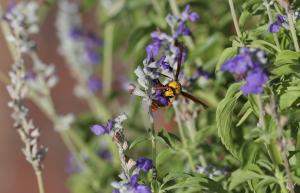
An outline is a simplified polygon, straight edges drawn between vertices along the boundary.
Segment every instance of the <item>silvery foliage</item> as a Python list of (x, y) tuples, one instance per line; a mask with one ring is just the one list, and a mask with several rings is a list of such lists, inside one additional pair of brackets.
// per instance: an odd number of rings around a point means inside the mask
[(91, 65), (86, 65), (87, 61), (85, 53), (85, 43), (83, 39), (76, 39), (75, 41), (71, 34), (73, 30), (78, 29), (82, 29), (82, 22), (79, 10), (79, 6), (77, 3), (66, 0), (60, 0), (58, 4), (59, 9), (57, 15), (56, 26), (58, 37), (60, 42), (59, 53), (64, 57), (68, 64), (72, 74), (78, 79), (79, 83), (75, 89), (75, 94), (79, 97), (84, 97), (90, 92), (86, 85), (89, 79), (93, 73), (93, 69)]
[(39, 31), (38, 22), (38, 17), (37, 13), (38, 9), (38, 4), (34, 1), (30, 1), (28, 2), (20, 2), (11, 6), (7, 11), (4, 16), (4, 18), (9, 24), (13, 33), (10, 36), (6, 37), (8, 40), (16, 44), (20, 47), (20, 51), (23, 53), (29, 52), (33, 49), (35, 48), (35, 44), (33, 40), (31, 39), (30, 35), (33, 34), (37, 33)]
[(39, 171), (44, 167), (42, 162), (45, 157), (47, 152), (47, 148), (43, 146), (38, 145), (38, 140), (40, 136), (40, 133), (38, 128), (34, 126), (32, 120), (27, 118), (28, 110), (22, 103), (28, 89), (28, 88), (24, 80), (25, 74), (23, 68), (23, 61), (20, 57), (13, 66), (11, 71), (9, 74), (11, 80), (11, 84), (7, 88), (9, 94), (12, 100), (9, 103), (9, 107), (13, 109), (12, 117), (14, 121), (14, 126), (17, 130), (25, 146), (22, 150), (25, 156), (27, 161), (32, 165), (35, 171)]
[[(5, 13), (4, 18), (7, 22), (10, 28), (10, 32), (11, 32), (7, 38), (15, 46), (16, 50), (22, 54), (27, 54), (31, 58), (33, 63), (32, 70), (26, 71), (28, 72), (23, 81), (25, 81), (29, 89), (28, 96), (37, 102), (52, 116), (56, 116), (54, 110), (50, 95), (50, 89), (56, 85), (58, 81), (58, 78), (55, 73), (55, 66), (45, 64), (38, 56), (35, 50), (36, 45), (34, 41), (32, 40), (31, 35), (36, 34), (39, 30), (38, 21), (39, 23), (38, 12), (38, 6), (37, 2), (33, 1), (27, 2), (21, 2), (12, 6), (9, 10)], [(71, 114), (64, 116), (58, 116), (55, 123), (55, 127), (57, 130), (61, 130), (70, 128), (70, 124), (74, 121), (74, 116)], [(32, 76), (30, 78), (28, 75), (29, 72), (32, 72)]]

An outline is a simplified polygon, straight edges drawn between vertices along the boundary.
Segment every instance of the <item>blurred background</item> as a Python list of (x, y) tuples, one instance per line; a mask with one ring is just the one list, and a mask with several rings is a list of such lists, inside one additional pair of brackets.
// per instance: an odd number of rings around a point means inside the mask
[[(0, 185), (0, 192), (5, 193), (11, 193), (26, 192), (34, 193), (38, 192), (35, 176), (31, 166), (25, 159), (21, 151), (22, 143), (16, 131), (12, 126), (12, 120), (10, 116), (11, 112), (7, 104), (9, 100), (8, 94), (6, 90), (6, 86), (0, 82), (0, 104), (1, 108), (0, 113)], [(38, 47), (38, 52), (43, 60), (47, 63), (55, 64), (58, 75), (62, 81), (54, 88), (52, 93), (58, 112), (63, 113), (73, 112), (76, 113), (81, 112), (86, 109), (86, 104), (73, 96), (73, 85), (74, 81), (71, 77), (62, 57), (57, 52), (58, 41), (56, 35), (54, 24), (56, 8), (50, 10), (48, 16), (42, 25), (40, 33), (35, 37)], [(53, 129), (52, 124), (34, 104), (29, 103), (30, 115), (34, 120), (35, 125), (41, 129), (42, 135), (41, 140), (49, 149), (45, 163), (46, 171), (44, 177), (46, 185), (46, 192), (69, 192), (66, 184), (67, 174), (65, 171), (66, 162), (68, 153), (59, 136)], [(7, 47), (2, 33), (1, 32), (0, 42), (1, 46), (0, 51), (0, 55), (1, 61), (0, 70), (7, 74), (13, 61)], [(1, 4), (5, 5), (8, 1), (1, 0)]]
[[(135, 79), (133, 69), (140, 64), (145, 56), (144, 46), (150, 41), (150, 33), (159, 28), (163, 30), (169, 29), (164, 19), (166, 15), (171, 12), (167, 1), (133, 0), (117, 0), (112, 2), (127, 2), (114, 7), (117, 11), (108, 17), (116, 24), (114, 45), (113, 68), (113, 74), (119, 74), (113, 77), (113, 91), (122, 91), (122, 83)], [(212, 2), (195, 0), (191, 1), (178, 0), (177, 3), (182, 11), (185, 5), (190, 3), (193, 9), (201, 15), (201, 24), (193, 24), (192, 28), (195, 47), (191, 52), (189, 61), (190, 67), (187, 72), (190, 76), (200, 66), (193, 61), (199, 56), (203, 59), (203, 67), (213, 73), (218, 57), (229, 43), (228, 35), (233, 33), (230, 13), (226, 4), (221, 0), (216, 0)], [(31, 165), (27, 163), (21, 151), (22, 143), (16, 131), (12, 126), (11, 111), (7, 105), (9, 98), (4, 84), (0, 83), (0, 178), (0, 193), (38, 193), (36, 179)], [(74, 81), (66, 67), (64, 59), (57, 52), (59, 42), (56, 34), (55, 23), (57, 8), (55, 4), (47, 13), (41, 25), (40, 33), (33, 37), (38, 46), (37, 51), (41, 59), (47, 64), (55, 64), (60, 83), (53, 88), (52, 95), (57, 111), (61, 114), (72, 112), (77, 115), (88, 110), (86, 103), (73, 95)], [(68, 152), (58, 134), (54, 131), (51, 123), (35, 105), (29, 102), (27, 104), (35, 125), (41, 129), (41, 142), (48, 147), (49, 151), (45, 160), (45, 168), (44, 177), (46, 192), (51, 193), (70, 192), (67, 187), (67, 177), (66, 167)], [(97, 20), (100, 11), (91, 5), (83, 14), (83, 23), (86, 28), (101, 35), (103, 31)], [(1, 61), (0, 70), (7, 74), (13, 61), (8, 50), (2, 32), (0, 38), (0, 55)], [(118, 105), (130, 101), (128, 93), (123, 94), (118, 98), (119, 102), (110, 104), (110, 109), (114, 114), (119, 113)], [(156, 129), (163, 125), (166, 130), (175, 125), (172, 121), (166, 122), (159, 113), (155, 116)], [(213, 102), (217, 105), (218, 98), (212, 97), (214, 92), (222, 93), (218, 87), (212, 88), (210, 82), (207, 91), (203, 93), (208, 95)], [(11, 0), (1, 0), (1, 4), (4, 8)], [(95, 0), (86, 0), (78, 2), (98, 2)], [(206, 115), (214, 119), (214, 115)], [(214, 10), (213, 12), (206, 10)]]

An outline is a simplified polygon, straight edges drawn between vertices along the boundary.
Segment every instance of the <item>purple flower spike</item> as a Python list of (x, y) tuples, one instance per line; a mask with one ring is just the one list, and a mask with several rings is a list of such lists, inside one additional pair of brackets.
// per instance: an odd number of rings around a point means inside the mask
[(154, 167), (153, 166), (152, 160), (151, 160), (147, 158), (141, 157), (143, 158), (139, 158), (137, 161), (137, 167), (142, 170), (146, 172), (147, 172)]
[(242, 74), (246, 73), (249, 67), (253, 66), (250, 56), (246, 54), (241, 54), (225, 62), (221, 68), (222, 71), (227, 71), (231, 73), (238, 74)]
[(94, 93), (100, 91), (102, 88), (102, 83), (97, 77), (93, 76), (88, 80), (88, 87), (90, 90), (90, 91)]

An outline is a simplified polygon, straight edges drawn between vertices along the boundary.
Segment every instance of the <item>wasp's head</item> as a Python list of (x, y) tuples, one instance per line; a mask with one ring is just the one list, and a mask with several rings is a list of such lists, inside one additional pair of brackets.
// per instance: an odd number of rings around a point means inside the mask
[(168, 87), (164, 93), (164, 96), (169, 97), (173, 97), (179, 95), (181, 92), (181, 86), (179, 82), (175, 81), (172, 81), (167, 84)]

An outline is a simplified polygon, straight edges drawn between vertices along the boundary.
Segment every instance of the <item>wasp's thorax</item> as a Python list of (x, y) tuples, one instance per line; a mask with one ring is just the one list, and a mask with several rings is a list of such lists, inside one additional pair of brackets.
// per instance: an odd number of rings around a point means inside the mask
[(180, 94), (181, 92), (181, 84), (178, 82), (176, 81), (172, 81), (168, 83), (167, 86), (168, 88), (165, 90), (164, 95), (164, 96), (169, 97), (174, 97)]

